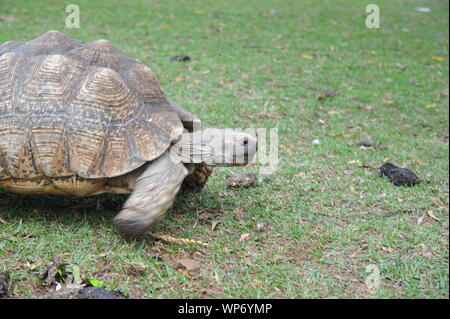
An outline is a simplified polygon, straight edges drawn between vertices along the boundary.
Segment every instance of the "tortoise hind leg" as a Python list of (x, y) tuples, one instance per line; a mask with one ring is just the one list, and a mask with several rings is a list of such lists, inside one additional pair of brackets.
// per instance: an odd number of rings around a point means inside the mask
[(173, 203), (182, 183), (188, 172), (182, 163), (176, 163), (172, 161), (168, 152), (165, 153), (149, 165), (141, 175), (137, 176), (135, 181), (130, 181), (129, 185), (133, 187), (133, 191), (124, 205), (123, 209), (114, 219), (114, 225), (123, 235), (130, 236), (136, 236), (141, 234), (147, 230), (150, 226), (162, 218), (164, 214)]

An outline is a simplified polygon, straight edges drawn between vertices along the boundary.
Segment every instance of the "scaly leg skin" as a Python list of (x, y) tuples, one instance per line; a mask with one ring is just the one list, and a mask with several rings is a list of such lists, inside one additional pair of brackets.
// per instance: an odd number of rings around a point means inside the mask
[(197, 193), (201, 191), (205, 185), (208, 179), (212, 172), (212, 167), (205, 164), (185, 164), (190, 174), (185, 178), (181, 187), (181, 192), (192, 193)]
[(114, 225), (124, 236), (137, 236), (143, 233), (153, 224), (163, 217), (164, 214), (173, 203), (182, 183), (188, 172), (183, 163), (174, 163), (171, 159), (168, 151), (153, 162), (151, 162), (142, 174), (138, 176), (135, 182), (130, 181), (130, 185), (134, 186), (132, 193), (126, 202), (122, 210), (114, 219)]

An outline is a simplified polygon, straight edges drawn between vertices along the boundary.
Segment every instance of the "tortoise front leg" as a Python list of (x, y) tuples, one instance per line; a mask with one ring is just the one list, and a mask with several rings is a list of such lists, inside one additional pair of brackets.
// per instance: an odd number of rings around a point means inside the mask
[(182, 182), (188, 173), (187, 170), (182, 163), (174, 163), (171, 159), (168, 151), (153, 162), (151, 162), (142, 174), (129, 181), (129, 186), (134, 190), (126, 202), (122, 210), (114, 219), (114, 225), (123, 235), (130, 236), (134, 236), (139, 235), (146, 231), (150, 226), (163, 217), (164, 214), (173, 203), (176, 196), (180, 188)]
[(201, 191), (205, 185), (208, 179), (212, 172), (213, 167), (206, 164), (193, 164), (185, 164), (187, 168), (189, 173), (187, 177), (185, 178), (181, 187), (181, 192), (192, 193), (197, 193)]

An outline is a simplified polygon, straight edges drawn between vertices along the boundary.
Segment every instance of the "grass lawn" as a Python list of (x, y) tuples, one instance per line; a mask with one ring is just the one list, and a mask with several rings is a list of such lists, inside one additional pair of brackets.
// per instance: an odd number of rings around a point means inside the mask
[[(425, 2), (432, 12), (423, 13), (413, 10), (423, 3), (418, 1), (376, 1), (381, 11), (381, 29), (365, 28), (365, 7), (374, 1), (259, 0), (207, 1), (77, 0), (81, 13), (81, 29), (68, 29), (64, 27), (66, 3), (57, 0), (41, 1), (0, 0), (0, 43), (10, 40), (28, 41), (50, 30), (56, 29), (84, 42), (105, 38), (130, 55), (151, 67), (168, 96), (199, 116), (205, 127), (279, 128), (279, 167), (276, 178), (262, 182), (254, 189), (227, 190), (225, 178), (239, 172), (258, 173), (258, 165), (241, 168), (217, 168), (203, 191), (196, 195), (181, 195), (163, 221), (155, 227), (154, 232), (209, 242), (208, 248), (165, 243), (151, 238), (125, 241), (112, 226), (112, 219), (127, 197), (110, 195), (84, 199), (53, 197), (30, 197), (0, 192), (0, 272), (9, 270), (14, 286), (11, 297), (37, 298), (48, 289), (38, 276), (54, 256), (62, 256), (63, 262), (79, 266), (82, 278), (95, 278), (133, 298), (199, 298), (203, 297), (268, 298), (448, 298), (449, 201), (448, 2), (437, 0)], [(423, 182), (415, 187), (397, 187), (380, 177), (376, 169), (387, 160), (416, 172)], [(192, 275), (175, 267), (180, 259), (196, 260), (201, 266), (200, 272)], [(379, 268), (380, 288), (369, 289), (366, 284), (368, 264)], [(184, 54), (191, 56), (190, 62), (170, 62), (170, 57)], [(378, 143), (381, 147), (361, 147), (356, 144), (363, 141)], [(265, 231), (257, 231), (260, 223), (264, 223)], [(251, 235), (240, 242), (241, 234)]]

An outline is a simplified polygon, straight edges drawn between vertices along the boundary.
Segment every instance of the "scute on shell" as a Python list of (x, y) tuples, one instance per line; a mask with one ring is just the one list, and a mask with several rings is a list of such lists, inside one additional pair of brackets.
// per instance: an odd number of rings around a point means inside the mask
[(50, 31), (39, 37), (27, 42), (10, 41), (0, 45), (0, 179), (11, 178), (29, 179), (41, 177), (58, 177), (75, 175), (86, 178), (99, 178), (123, 175), (160, 156), (169, 146), (172, 140), (182, 134), (183, 126), (179, 117), (166, 98), (150, 68), (129, 57), (106, 40), (99, 40), (84, 44), (56, 31)]

